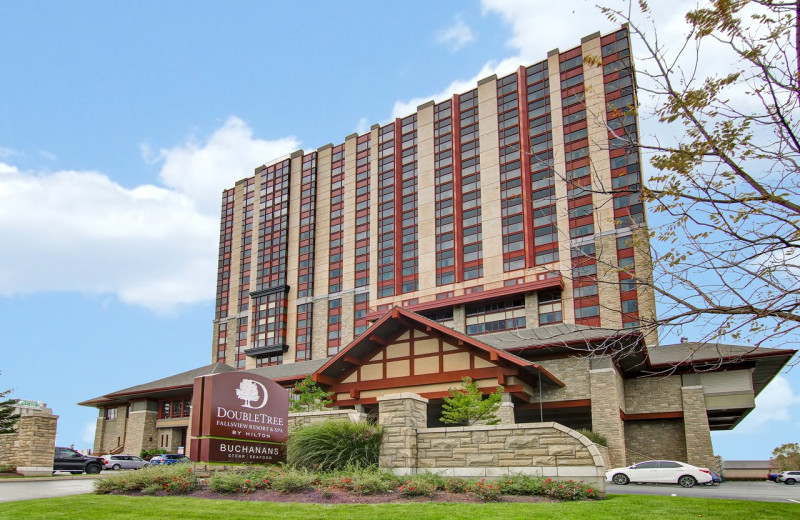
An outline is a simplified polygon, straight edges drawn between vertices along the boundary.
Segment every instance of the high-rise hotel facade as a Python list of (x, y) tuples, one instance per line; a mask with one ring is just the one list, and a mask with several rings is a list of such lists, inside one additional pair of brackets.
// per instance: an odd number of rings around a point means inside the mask
[[(792, 357), (795, 351), (688, 342), (663, 346), (650, 326), (656, 313), (650, 285), (637, 283), (651, 277), (646, 219), (640, 197), (641, 159), (636, 144), (635, 87), (626, 28), (609, 34), (585, 37), (580, 45), (505, 76), (484, 78), (472, 89), (442, 101), (424, 103), (414, 113), (309, 152), (299, 151), (259, 168), (223, 193), (211, 364), (82, 402), (99, 409), (94, 450), (101, 453), (157, 448), (176, 451), (189, 445), (194, 379), (199, 376), (243, 370), (269, 378), (288, 388), (309, 375), (334, 398), (331, 407), (380, 414), (379, 401), (389, 395), (415, 393), (426, 400), (427, 427), (441, 426), (441, 399), (467, 375), (486, 393), (503, 386), (503, 423), (556, 422), (573, 429), (590, 428), (608, 439), (607, 467), (649, 459), (680, 460), (703, 466), (715, 465), (710, 431), (734, 428), (755, 406), (755, 397)], [(530, 457), (512, 462), (520, 468), (535, 463)]]
[(655, 310), (653, 294), (635, 283), (634, 276), (649, 276), (644, 211), (640, 196), (640, 155), (635, 145), (634, 86), (627, 29), (585, 38), (580, 46), (564, 52), (552, 51), (545, 60), (500, 78), (494, 76), (480, 80), (474, 89), (437, 103), (429, 101), (407, 116), (310, 152), (299, 151), (262, 167), (223, 193), (212, 360), (240, 369), (330, 357), (367, 329), (370, 322), (393, 306), (400, 306), (471, 335), (565, 323), (626, 330), (652, 319)]

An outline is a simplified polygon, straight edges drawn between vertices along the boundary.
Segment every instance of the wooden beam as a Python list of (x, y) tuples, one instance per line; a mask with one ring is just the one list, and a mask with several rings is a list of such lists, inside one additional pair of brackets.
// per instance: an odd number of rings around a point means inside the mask
[(358, 399), (360, 396), (360, 390), (356, 389), (352, 389), (351, 391), (350, 389), (349, 395), (351, 399)]
[(506, 384), (506, 375), (502, 373), (500, 375), (499, 373), (497, 379), (498, 381), (498, 385), (505, 386)]
[(489, 352), (489, 360), (494, 362), (498, 361), (499, 357), (498, 352), (495, 350), (493, 350)]
[(311, 377), (315, 382), (327, 385), (332, 385), (336, 384), (336, 380), (326, 376), (319, 374), (315, 374)]
[(381, 345), (382, 346), (387, 346), (388, 342), (383, 338), (375, 334), (371, 334), (373, 335), (370, 335), (369, 340), (370, 340)]
[(581, 399), (577, 400), (554, 401), (539, 403), (537, 402), (520, 405), (519, 408), (528, 409), (540, 409), (538, 408), (547, 409), (569, 408), (582, 407), (591, 407), (591, 399)]
[(649, 413), (627, 414), (620, 410), (620, 416), (624, 421), (629, 421), (675, 419), (683, 418), (684, 415), (682, 411), (665, 412)]
[(345, 355), (342, 359), (345, 362), (349, 364), (357, 366), (361, 366), (363, 363), (363, 361), (357, 358), (350, 356)]

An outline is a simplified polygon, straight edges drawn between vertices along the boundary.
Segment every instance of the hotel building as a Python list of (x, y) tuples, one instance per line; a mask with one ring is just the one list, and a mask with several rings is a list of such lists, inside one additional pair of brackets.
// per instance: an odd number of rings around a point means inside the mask
[(546, 59), (502, 77), (485, 77), (471, 90), (420, 105), (416, 112), (311, 151), (300, 150), (260, 167), (222, 194), (220, 242), (211, 365), (81, 403), (100, 408), (95, 450), (186, 446), (193, 377), (222, 371), (251, 370), (288, 386), (308, 375), (334, 394), (334, 407), (376, 412), (379, 396), (411, 391), (428, 399), (428, 426), (438, 426), (441, 398), (466, 375), (488, 392), (502, 384), (508, 421), (521, 422), (555, 421), (571, 428), (590, 428), (608, 437), (609, 466), (650, 458), (667, 458), (712, 467), (711, 429), (731, 429), (754, 407), (754, 397), (793, 355), (794, 351), (689, 343), (660, 346), (656, 331), (646, 326), (655, 320), (654, 292), (636, 281), (651, 279), (647, 223), (640, 195), (642, 161), (636, 144), (635, 87), (627, 28), (606, 35), (592, 34), (571, 50), (549, 52)]

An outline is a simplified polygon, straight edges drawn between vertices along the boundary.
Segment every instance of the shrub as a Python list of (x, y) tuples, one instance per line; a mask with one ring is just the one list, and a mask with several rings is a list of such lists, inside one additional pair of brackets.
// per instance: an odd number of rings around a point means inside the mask
[(501, 489), (498, 484), (490, 482), (484, 478), (470, 485), (467, 491), (483, 501), (500, 501)]
[(270, 483), (270, 488), (283, 493), (292, 493), (305, 491), (313, 488), (317, 481), (317, 476), (307, 470), (290, 468), (283, 468), (282, 471), (274, 475)]
[(562, 500), (580, 500), (590, 498), (599, 498), (594, 489), (581, 481), (577, 482), (571, 480), (567, 481), (547, 479), (543, 483), (543, 491), (545, 495)]
[(0, 464), (0, 473), (15, 473), (16, 471), (16, 466), (12, 464)]
[(580, 429), (576, 431), (583, 435), (589, 439), (589, 440), (595, 444), (606, 447), (607, 445), (607, 441), (606, 437), (600, 434), (589, 429)]
[(436, 490), (445, 490), (447, 481), (446, 477), (438, 474), (426, 471), (425, 473), (419, 474), (415, 476), (415, 480), (419, 480), (431, 486)]
[(106, 494), (116, 492), (132, 492), (155, 489), (170, 494), (188, 493), (196, 489), (199, 484), (191, 466), (178, 464), (145, 468), (135, 471), (116, 474), (106, 479), (94, 481), (94, 493), (99, 494)]
[(157, 448), (148, 450), (142, 449), (140, 452), (140, 458), (150, 460), (153, 456), (167, 453), (166, 449)]
[(211, 491), (222, 493), (234, 493), (245, 492), (248, 487), (249, 480), (246, 475), (240, 473), (230, 472), (215, 472), (209, 481), (209, 487)]
[(377, 466), (382, 433), (381, 427), (362, 422), (352, 422), (344, 420), (332, 420), (297, 429), (290, 434), (287, 444), (287, 462), (294, 467), (326, 471), (348, 468)]
[(503, 494), (512, 495), (521, 495), (530, 496), (543, 494), (543, 487), (544, 479), (540, 477), (535, 477), (527, 475), (516, 475), (499, 478), (496, 483), (501, 489)]
[(443, 489), (448, 492), (453, 493), (462, 494), (467, 492), (472, 483), (471, 481), (460, 478), (454, 477), (450, 477), (445, 479), (444, 487)]
[(436, 491), (436, 487), (423, 479), (415, 478), (412, 477), (397, 487), (397, 491), (402, 495), (406, 497), (424, 496), (428, 497), (432, 497)]

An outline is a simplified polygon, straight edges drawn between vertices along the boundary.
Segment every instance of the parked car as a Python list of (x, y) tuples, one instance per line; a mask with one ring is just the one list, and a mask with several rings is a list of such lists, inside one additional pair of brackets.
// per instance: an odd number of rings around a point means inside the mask
[(776, 483), (784, 483), (788, 485), (793, 485), (800, 480), (800, 471), (793, 471), (783, 471), (779, 473), (776, 478)]
[(162, 454), (154, 456), (150, 460), (150, 465), (166, 465), (178, 463), (183, 463), (190, 462), (189, 458), (182, 454)]
[(85, 472), (88, 474), (96, 474), (101, 472), (104, 468), (104, 462), (102, 458), (98, 457), (84, 455), (70, 448), (60, 447), (56, 447), (54, 455), (53, 471), (67, 471), (73, 474), (80, 474)]
[(722, 476), (713, 470), (708, 470), (711, 472), (712, 480), (704, 484), (708, 486), (717, 485), (718, 485), (722, 483)]
[(776, 473), (768, 473), (767, 478), (768, 481), (776, 482), (777, 480), (778, 474)]
[(639, 483), (656, 483), (679, 484), (684, 487), (690, 488), (699, 483), (703, 484), (714, 481), (710, 469), (696, 467), (683, 462), (660, 460), (658, 461), (646, 461), (627, 467), (614, 468), (606, 472), (606, 479), (618, 485), (624, 485), (630, 482)]
[(138, 469), (149, 466), (148, 462), (137, 456), (120, 454), (118, 455), (104, 455), (101, 457), (103, 460), (105, 469), (115, 470), (126, 469)]

